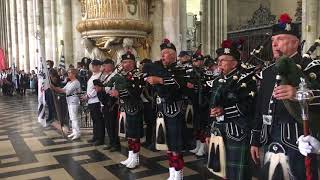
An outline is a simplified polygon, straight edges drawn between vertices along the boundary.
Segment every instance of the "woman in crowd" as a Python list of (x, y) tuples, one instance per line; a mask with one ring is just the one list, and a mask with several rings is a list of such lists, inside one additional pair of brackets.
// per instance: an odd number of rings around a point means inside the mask
[(68, 77), (70, 81), (67, 82), (67, 83), (63, 88), (52, 86), (51, 87), (55, 92), (60, 93), (64, 93), (66, 94), (68, 109), (69, 113), (69, 117), (72, 123), (72, 133), (67, 136), (73, 140), (79, 139), (80, 137), (80, 132), (79, 121), (78, 112), (80, 101), (80, 100), (77, 94), (81, 91), (80, 88), (80, 82), (76, 79), (77, 74), (77, 70), (73, 68), (70, 68), (67, 73), (68, 73)]

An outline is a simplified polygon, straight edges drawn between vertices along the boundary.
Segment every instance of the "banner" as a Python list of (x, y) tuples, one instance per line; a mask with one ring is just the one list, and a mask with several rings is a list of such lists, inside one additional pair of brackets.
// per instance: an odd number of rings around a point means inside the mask
[(5, 63), (6, 59), (5, 56), (4, 51), (1, 47), (0, 49), (0, 70), (2, 70), (6, 69), (6, 61)]

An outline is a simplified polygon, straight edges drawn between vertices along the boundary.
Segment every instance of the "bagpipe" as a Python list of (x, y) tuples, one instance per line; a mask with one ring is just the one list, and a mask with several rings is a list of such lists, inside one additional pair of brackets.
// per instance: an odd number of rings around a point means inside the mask
[[(303, 125), (304, 136), (310, 135), (310, 129), (313, 136), (319, 138), (320, 136), (319, 132), (320, 126), (320, 103), (315, 99), (320, 97), (320, 96), (315, 95), (320, 92), (320, 84), (319, 80), (320, 70), (320, 60), (312, 59), (311, 56), (320, 44), (320, 39), (317, 39), (313, 45), (307, 50), (306, 54), (303, 55), (302, 61), (298, 64), (291, 58), (287, 56), (282, 55), (276, 62), (275, 66), (278, 74), (278, 81), (279, 85), (290, 85), (294, 87), (298, 87), (295, 98), (292, 100), (282, 100), (285, 107), (291, 116), (299, 123)], [(314, 173), (318, 169), (313, 169), (311, 164), (317, 159), (315, 154), (309, 154), (305, 157), (306, 177), (307, 180), (314, 179)], [(284, 177), (287, 174), (283, 174)]]
[[(311, 59), (311, 55), (316, 49), (320, 44), (319, 38), (308, 50), (306, 54), (304, 54), (302, 62), (309, 62), (306, 67), (301, 67), (301, 65), (297, 65), (294, 60), (289, 57), (285, 56), (280, 57), (278, 61), (277, 61), (275, 65), (279, 75), (281, 76), (281, 80), (280, 85), (290, 85), (294, 87), (299, 87), (301, 82), (301, 78), (303, 78), (308, 88), (312, 88), (312, 93), (315, 94), (319, 93), (320, 89), (319, 74), (320, 76), (320, 60), (315, 60)], [(297, 101), (287, 100), (283, 100), (284, 105), (290, 114), (299, 122), (303, 125), (303, 120), (301, 116), (301, 109), (299, 104)], [(312, 105), (310, 107), (312, 111), (309, 112), (309, 116), (311, 125), (315, 132), (318, 132), (320, 128), (320, 121), (314, 120), (320, 118), (320, 114), (319, 110), (313, 110)], [(316, 98), (320, 96), (313, 96), (312, 101)], [(314, 107), (319, 109), (315, 103)]]
[[(105, 87), (114, 87), (119, 93), (120, 102), (119, 105), (118, 121), (119, 125), (118, 133), (119, 137), (121, 137), (125, 138), (126, 136), (126, 115), (124, 105), (124, 101), (126, 101), (130, 103), (139, 103), (140, 101), (140, 95), (145, 84), (143, 77), (143, 74), (137, 69), (132, 70), (134, 71), (127, 72), (123, 71), (123, 70), (120, 65), (114, 70), (113, 74), (109, 80), (102, 85)], [(135, 94), (130, 94), (130, 93), (134, 93)]]

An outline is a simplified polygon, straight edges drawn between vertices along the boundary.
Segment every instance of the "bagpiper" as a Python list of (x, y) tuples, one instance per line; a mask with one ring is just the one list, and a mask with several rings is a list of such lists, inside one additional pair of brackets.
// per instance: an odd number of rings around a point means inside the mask
[[(310, 67), (314, 65), (310, 59), (302, 58), (298, 50), (300, 44), (299, 40), (300, 36), (298, 24), (292, 23), (291, 17), (287, 14), (282, 14), (279, 19), (277, 24), (272, 26), (272, 50), (275, 63), (262, 71), (262, 79), (260, 84), (260, 88), (258, 92), (255, 121), (251, 136), (251, 156), (255, 163), (259, 163), (260, 158), (259, 151), (259, 147), (264, 149), (263, 167), (263, 175), (262, 179), (306, 179), (306, 170), (303, 155), (299, 153), (297, 142), (298, 138), (303, 134), (303, 127), (302, 122), (298, 120), (300, 116), (294, 116), (287, 105), (288, 103), (292, 103), (295, 98), (297, 90), (296, 86), (286, 78), (297, 74), (301, 71), (310, 80), (314, 79), (319, 83), (319, 70), (310, 72)], [(286, 60), (291, 63), (295, 66), (282, 68), (278, 65), (282, 60)], [(289, 75), (282, 73), (281, 68), (289, 72), (291, 67), (297, 69)], [(318, 179), (317, 171), (316, 169), (313, 179)], [(317, 169), (317, 165), (311, 163), (312, 168)], [(316, 135), (316, 131), (311, 131), (312, 134)]]
[[(161, 61), (154, 63), (147, 73), (149, 75), (146, 80), (149, 84), (154, 85), (157, 95), (156, 102), (157, 100), (157, 127), (156, 148), (160, 151), (158, 144), (162, 143), (163, 145), (161, 149), (164, 150), (166, 149), (169, 163), (169, 174), (170, 172), (169, 180), (179, 180), (183, 179), (183, 172), (184, 162), (182, 154), (183, 146), (183, 139), (185, 124), (184, 114), (182, 111), (183, 100), (182, 95), (183, 95), (182, 88), (186, 86), (185, 78), (177, 74), (176, 68), (177, 64), (177, 57), (175, 45), (165, 38), (160, 46), (161, 50)], [(146, 64), (144, 68), (146, 72), (148, 66)]]
[(209, 104), (208, 98), (205, 98), (205, 95), (210, 96), (209, 92), (210, 90), (206, 84), (205, 77), (209, 76), (208, 75), (204, 68), (204, 57), (199, 50), (193, 54), (192, 58), (193, 68), (191, 73), (190, 71), (191, 77), (191, 81), (186, 84), (191, 90), (192, 88), (191, 96), (193, 108), (193, 124), (194, 134), (196, 141), (196, 147), (189, 151), (198, 156), (204, 156), (206, 153), (206, 135), (205, 130), (207, 122), (209, 115)]
[(216, 175), (226, 179), (239, 180), (244, 180), (251, 179), (250, 169), (249, 165), (250, 155), (249, 150), (250, 126), (253, 116), (253, 112), (256, 90), (256, 82), (253, 77), (255, 72), (249, 72), (241, 66), (239, 50), (232, 45), (232, 40), (226, 40), (222, 43), (222, 47), (216, 50), (217, 56), (218, 66), (221, 76), (214, 81), (212, 92), (210, 115), (213, 119), (211, 131), (211, 136), (209, 146), (208, 169)]
[(106, 86), (114, 86), (115, 89), (110, 91), (110, 95), (114, 97), (119, 97), (120, 103), (122, 104), (125, 111), (126, 121), (126, 137), (128, 141), (128, 146), (129, 150), (128, 154), (128, 158), (120, 163), (130, 169), (136, 168), (139, 164), (140, 140), (144, 135), (143, 130), (143, 103), (140, 97), (142, 90), (143, 81), (141, 73), (137, 70), (135, 56), (129, 51), (121, 56), (122, 71), (117, 74), (113, 77), (107, 82)]

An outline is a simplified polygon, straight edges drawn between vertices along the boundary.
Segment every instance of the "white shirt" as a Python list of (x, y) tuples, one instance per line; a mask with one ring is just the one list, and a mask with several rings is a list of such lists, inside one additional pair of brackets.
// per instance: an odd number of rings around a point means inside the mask
[(97, 93), (95, 89), (94, 88), (93, 80), (98, 79), (99, 79), (99, 78), (101, 74), (102, 73), (97, 73), (93, 74), (90, 78), (87, 83), (87, 94), (86, 94), (88, 98), (88, 104), (91, 104), (100, 102), (97, 96)]
[(80, 103), (79, 97), (77, 95), (81, 90), (80, 86), (80, 82), (77, 80), (73, 80), (75, 81), (70, 81), (65, 85), (63, 89), (65, 90), (67, 97), (66, 96), (67, 102), (67, 104), (70, 105), (79, 105)]

